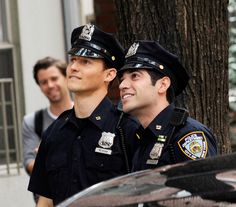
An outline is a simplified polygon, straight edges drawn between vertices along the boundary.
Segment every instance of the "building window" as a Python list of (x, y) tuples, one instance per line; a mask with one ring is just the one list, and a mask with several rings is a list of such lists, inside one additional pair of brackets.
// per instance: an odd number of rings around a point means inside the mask
[[(20, 74), (20, 66), (16, 63), (19, 63), (20, 55), (19, 48), (14, 44), (17, 44), (19, 40), (19, 36), (15, 28), (18, 27), (17, 16), (17, 0), (7, 1), (9, 0), (0, 0), (0, 68), (0, 165), (6, 165), (6, 171), (9, 175), (11, 170), (12, 166), (16, 166), (19, 173), (19, 168), (21, 160), (21, 147), (20, 149), (21, 144), (20, 127), (21, 117), (20, 106), (22, 102), (20, 98), (21, 94), (22, 86), (19, 80)], [(11, 33), (14, 24), (14, 35)]]
[(0, 0), (0, 42), (7, 42), (7, 24), (6, 15), (7, 17), (6, 12), (6, 0)]

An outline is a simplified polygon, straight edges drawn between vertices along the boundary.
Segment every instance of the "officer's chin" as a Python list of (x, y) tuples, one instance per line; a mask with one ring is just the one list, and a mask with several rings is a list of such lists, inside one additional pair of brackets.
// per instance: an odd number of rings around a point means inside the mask
[(134, 112), (136, 111), (133, 107), (129, 106), (127, 105), (129, 104), (123, 104), (122, 108), (123, 112), (127, 113), (133, 116), (137, 113)]

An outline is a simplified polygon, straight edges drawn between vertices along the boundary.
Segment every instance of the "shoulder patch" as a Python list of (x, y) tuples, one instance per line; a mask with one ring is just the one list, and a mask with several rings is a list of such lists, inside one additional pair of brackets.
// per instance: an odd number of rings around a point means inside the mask
[(196, 131), (189, 133), (183, 137), (178, 141), (178, 145), (181, 151), (188, 157), (193, 160), (201, 158), (205, 158), (207, 154), (208, 148), (207, 140), (203, 131)]

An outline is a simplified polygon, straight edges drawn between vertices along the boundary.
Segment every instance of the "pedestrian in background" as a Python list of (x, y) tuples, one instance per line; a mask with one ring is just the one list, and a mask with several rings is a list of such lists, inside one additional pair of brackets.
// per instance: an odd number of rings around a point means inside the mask
[[(49, 102), (49, 106), (41, 109), (35, 112), (25, 115), (23, 119), (22, 137), (23, 139), (23, 152), (24, 166), (28, 174), (31, 175), (35, 160), (41, 137), (42, 132), (64, 111), (73, 107), (66, 81), (66, 69), (67, 65), (64, 61), (50, 57), (46, 57), (37, 61), (33, 68), (33, 74), (35, 81), (38, 85), (43, 93), (47, 98)], [(37, 200), (37, 197), (34, 198)]]

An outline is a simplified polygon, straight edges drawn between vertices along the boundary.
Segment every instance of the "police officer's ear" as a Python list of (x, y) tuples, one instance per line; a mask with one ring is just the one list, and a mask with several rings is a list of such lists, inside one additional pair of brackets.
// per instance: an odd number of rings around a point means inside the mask
[(105, 70), (105, 80), (104, 81), (109, 83), (110, 82), (114, 80), (116, 76), (117, 72), (118, 71), (114, 68), (109, 68)]
[(161, 93), (166, 93), (171, 84), (171, 81), (169, 77), (168, 76), (164, 76), (164, 77), (160, 79), (155, 83), (157, 84), (155, 84), (158, 89), (158, 92)]

